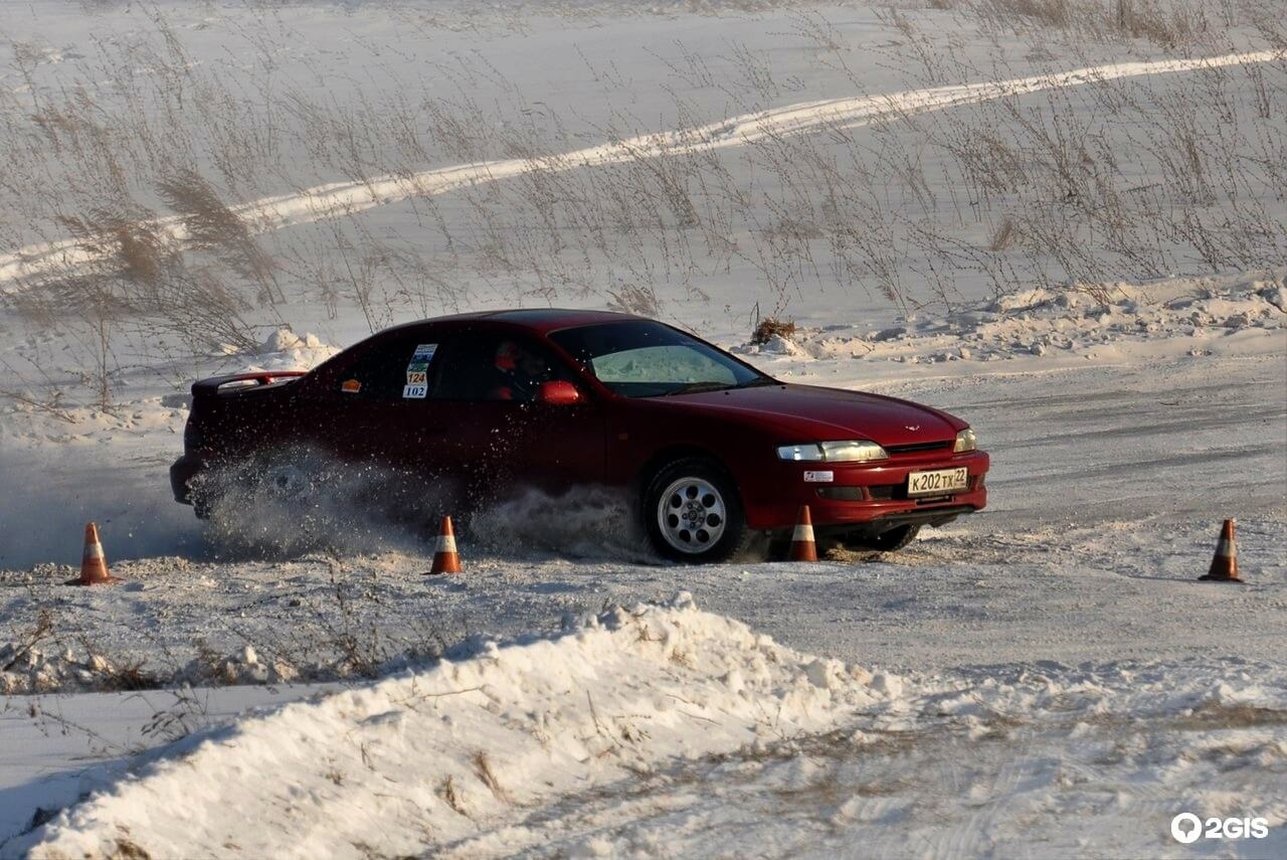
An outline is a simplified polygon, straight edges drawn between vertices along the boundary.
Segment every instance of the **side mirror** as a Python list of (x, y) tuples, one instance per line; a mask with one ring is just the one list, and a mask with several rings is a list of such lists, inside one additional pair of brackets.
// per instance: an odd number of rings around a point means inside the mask
[(583, 403), (585, 399), (577, 388), (571, 382), (560, 380), (543, 382), (539, 387), (535, 400), (539, 403), (558, 406), (571, 405)]

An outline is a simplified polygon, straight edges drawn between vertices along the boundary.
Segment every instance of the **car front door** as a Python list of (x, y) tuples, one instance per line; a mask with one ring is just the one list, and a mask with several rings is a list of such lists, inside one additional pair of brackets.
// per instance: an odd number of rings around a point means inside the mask
[[(602, 408), (572, 370), (536, 339), (520, 331), (480, 327), (451, 337), (442, 345), (429, 401), (452, 419), (438, 437), (438, 458), (446, 470), (458, 476), (467, 484), (470, 507), (483, 508), (532, 488), (556, 496), (574, 487), (601, 484), (605, 476), (605, 422)], [(542, 382), (561, 380), (577, 385), (582, 397), (579, 403), (558, 405), (540, 402), (538, 396)]]

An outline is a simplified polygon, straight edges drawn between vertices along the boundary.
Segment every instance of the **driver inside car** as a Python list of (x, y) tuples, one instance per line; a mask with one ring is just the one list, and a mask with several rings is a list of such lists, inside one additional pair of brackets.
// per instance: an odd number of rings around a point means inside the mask
[(550, 369), (545, 360), (512, 340), (504, 340), (499, 345), (494, 356), (494, 366), (501, 379), (492, 392), (493, 399), (527, 401), (534, 400), (541, 384), (553, 378)]

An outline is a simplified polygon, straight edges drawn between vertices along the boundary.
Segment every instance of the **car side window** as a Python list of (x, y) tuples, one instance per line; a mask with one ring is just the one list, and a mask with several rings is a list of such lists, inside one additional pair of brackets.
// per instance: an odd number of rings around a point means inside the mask
[(368, 400), (394, 401), (401, 400), (422, 400), (427, 398), (436, 361), (438, 346), (433, 337), (422, 334), (403, 337), (369, 349), (339, 375), (338, 387), (342, 396)]
[(473, 401), (504, 401), (531, 402), (544, 381), (571, 378), (551, 352), (531, 339), (504, 332), (487, 332), (472, 336), (459, 337), (445, 344), (432, 395), (435, 399)]

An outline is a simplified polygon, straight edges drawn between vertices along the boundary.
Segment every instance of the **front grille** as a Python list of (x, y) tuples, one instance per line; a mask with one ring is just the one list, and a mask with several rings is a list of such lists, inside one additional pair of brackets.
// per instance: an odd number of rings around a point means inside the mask
[(954, 441), (937, 441), (935, 442), (917, 443), (902, 445), (889, 445), (883, 446), (889, 454), (900, 454), (915, 453), (948, 449), (954, 447)]

